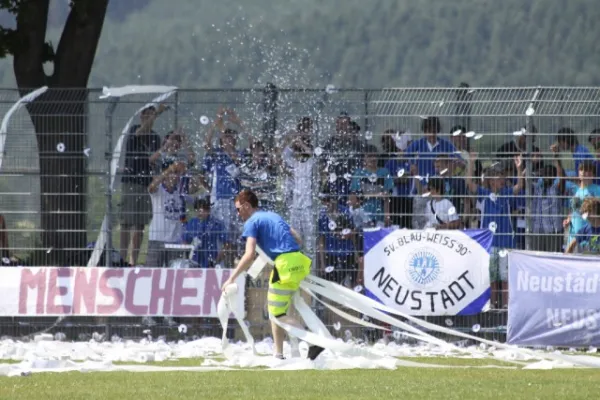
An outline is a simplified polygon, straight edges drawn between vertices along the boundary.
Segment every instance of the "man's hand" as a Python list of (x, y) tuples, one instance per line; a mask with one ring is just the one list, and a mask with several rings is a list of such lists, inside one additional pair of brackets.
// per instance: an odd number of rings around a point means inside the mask
[(231, 277), (227, 279), (221, 288), (222, 292), (225, 292), (226, 289), (229, 285), (234, 283), (234, 280), (233, 282), (232, 277)]

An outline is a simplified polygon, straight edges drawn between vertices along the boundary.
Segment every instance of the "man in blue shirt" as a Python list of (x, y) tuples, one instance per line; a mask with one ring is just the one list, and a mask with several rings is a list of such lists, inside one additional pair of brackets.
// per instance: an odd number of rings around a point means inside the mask
[(579, 164), (585, 160), (592, 160), (595, 158), (586, 147), (580, 144), (572, 128), (564, 127), (559, 130), (557, 136), (557, 142), (559, 146), (562, 151), (567, 151), (572, 153), (575, 165), (574, 164), (575, 174), (579, 169)]
[(226, 258), (226, 252), (232, 247), (223, 222), (211, 215), (211, 205), (209, 199), (196, 199), (194, 203), (194, 208), (198, 216), (189, 220), (184, 226), (183, 241), (188, 244), (193, 243), (195, 238), (197, 243), (194, 253), (193, 260), (202, 268), (213, 268), (220, 263)]
[[(301, 282), (310, 272), (312, 261), (299, 250), (302, 243), (300, 236), (284, 220), (281, 216), (273, 212), (258, 210), (258, 197), (251, 190), (243, 189), (235, 199), (235, 207), (240, 217), (244, 222), (242, 237), (246, 240), (245, 252), (230, 277), (223, 285), (223, 291), (230, 284), (234, 282), (242, 272), (247, 270), (253, 262), (257, 246), (274, 262), (274, 268), (271, 274), (267, 299), (269, 315), (273, 318), (277, 318), (282, 322), (302, 328), (300, 323), (287, 314), (293, 296), (299, 288)], [(283, 343), (285, 331), (272, 320), (272, 329), (275, 347), (275, 357), (283, 359)], [(316, 346), (310, 346), (308, 356), (313, 361), (324, 349)]]
[(434, 162), (436, 157), (440, 154), (444, 154), (452, 157), (458, 160), (460, 159), (453, 144), (448, 141), (437, 136), (441, 130), (440, 120), (436, 117), (427, 117), (422, 123), (422, 129), (424, 134), (423, 138), (412, 142), (410, 146), (406, 149), (405, 156), (412, 164), (416, 163), (418, 172), (424, 177), (428, 175), (433, 176), (435, 172)]

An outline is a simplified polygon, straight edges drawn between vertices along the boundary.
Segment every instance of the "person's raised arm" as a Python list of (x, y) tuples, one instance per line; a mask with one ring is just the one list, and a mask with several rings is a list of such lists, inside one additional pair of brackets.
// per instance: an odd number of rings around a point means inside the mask
[(303, 242), (301, 237), (297, 231), (290, 227), (290, 232), (300, 247), (304, 246), (303, 245)]
[(566, 249), (565, 252), (565, 254), (570, 254), (574, 253), (574, 251), (577, 246), (577, 240), (575, 239), (573, 239), (569, 244)]
[(465, 178), (465, 182), (470, 193), (476, 193), (478, 189), (478, 185), (474, 182), (474, 170), (475, 162), (478, 157), (477, 153), (471, 152), (473, 153), (469, 153), (469, 158), (467, 166), (467, 170)]
[(517, 194), (520, 193), (523, 188), (525, 184), (525, 178), (524, 180), (525, 171), (523, 167), (523, 161), (521, 155), (519, 155), (514, 158), (515, 165), (517, 170), (518, 179), (517, 177), (517, 183), (514, 185), (513, 190), (513, 194)]

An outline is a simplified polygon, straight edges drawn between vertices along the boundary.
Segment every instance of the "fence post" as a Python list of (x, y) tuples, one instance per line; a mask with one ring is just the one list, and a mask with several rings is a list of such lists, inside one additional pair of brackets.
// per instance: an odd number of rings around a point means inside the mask
[(104, 251), (106, 268), (112, 268), (112, 252), (113, 248), (112, 237), (112, 216), (113, 212), (112, 207), (111, 172), (111, 166), (113, 155), (113, 114), (119, 101), (119, 97), (111, 97), (105, 112), (106, 129), (107, 149), (106, 147), (105, 158), (107, 163), (106, 184), (106, 213), (107, 217), (106, 232), (106, 242)]
[(472, 97), (472, 93), (473, 92), (469, 93), (470, 84), (462, 82), (456, 92), (456, 98), (457, 102), (456, 107), (456, 116), (455, 125), (462, 125), (468, 132), (470, 129), (471, 103)]
[(273, 149), (274, 135), (277, 128), (277, 111), (278, 91), (276, 86), (272, 83), (267, 83), (267, 84), (263, 92), (264, 97), (263, 100), (263, 140), (267, 149)]
[[(526, 250), (531, 250), (532, 215), (532, 192), (531, 188), (532, 168), (533, 137), (530, 133), (533, 125), (532, 116), (526, 112), (526, 129), (527, 133), (526, 138), (526, 174), (525, 178), (526, 202), (526, 208), (525, 212), (526, 216), (525, 247)], [(536, 101), (541, 92), (541, 88), (539, 86), (526, 109), (533, 108)]]
[(177, 90), (174, 94), (174, 129), (177, 129), (178, 127), (178, 117), (179, 99), (179, 95), (178, 97), (179, 92)]
[(369, 109), (368, 97), (369, 93), (368, 89), (364, 89), (364, 111), (365, 115), (364, 116), (364, 120), (365, 132), (370, 130)]

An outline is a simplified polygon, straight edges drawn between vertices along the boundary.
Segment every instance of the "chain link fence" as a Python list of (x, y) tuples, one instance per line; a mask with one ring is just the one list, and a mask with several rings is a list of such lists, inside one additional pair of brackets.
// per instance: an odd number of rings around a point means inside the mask
[[(443, 223), (458, 220), (451, 228), (493, 228), (489, 218), (504, 217), (509, 225), (493, 222), (497, 237), (511, 237), (495, 244), (491, 265), (493, 310), (473, 317), (427, 317), (431, 321), (470, 332), (476, 324), (480, 333), (502, 340), (506, 326), (507, 286), (501, 272), (507, 251), (514, 249), (563, 252), (568, 249), (576, 232), (571, 216), (586, 214), (576, 191), (599, 179), (598, 156), (600, 149), (600, 88), (533, 87), (523, 88), (472, 88), (465, 85), (455, 88), (324, 89), (280, 89), (273, 86), (244, 90), (178, 90), (164, 101), (166, 108), (151, 125), (159, 140), (145, 156), (158, 155), (148, 174), (150, 181), (174, 163), (184, 162), (189, 176), (198, 178), (198, 191), (187, 200), (186, 221), (200, 215), (204, 206), (194, 203), (195, 198), (212, 195), (212, 213), (224, 220), (225, 240), (215, 241), (220, 248), (197, 261), (231, 269), (243, 248), (237, 238), (240, 223), (231, 211), (232, 198), (213, 192), (222, 186), (215, 177), (215, 152), (226, 136), (208, 134), (224, 108), (229, 109), (224, 127), (237, 130), (235, 149), (242, 154), (236, 167), (242, 171), (239, 180), (265, 194), (262, 199), (304, 232), (313, 261), (313, 273), (353, 288), (363, 284), (361, 230), (375, 225), (414, 229), (433, 229), (431, 202), (446, 198), (453, 204), (453, 213), (446, 209)], [(100, 99), (101, 90), (89, 89), (79, 101), (68, 89), (41, 99), (47, 106), (24, 108), (11, 117), (0, 172), (0, 212), (5, 222), (2, 247), (3, 266), (36, 265), (86, 265), (107, 215), (108, 223), (104, 228), (108, 244), (120, 256), (104, 257), (97, 266), (148, 265), (148, 254), (157, 235), (150, 232), (150, 219), (143, 221), (140, 231), (124, 220), (123, 208), (128, 196), (139, 196), (124, 179), (132, 169), (121, 155), (115, 187), (110, 185), (110, 165), (115, 147), (123, 134), (133, 135), (143, 122), (139, 111), (152, 101), (152, 95), (136, 94), (113, 100)], [(1, 334), (19, 336), (45, 329), (60, 330), (77, 339), (95, 331), (138, 337), (150, 323), (161, 335), (173, 332), (173, 322), (190, 324), (189, 335), (219, 334), (217, 319), (143, 321), (139, 318), (2, 318)], [(256, 336), (270, 334), (265, 304), (267, 275), (247, 287), (247, 320)], [(374, 340), (377, 334), (353, 326), (313, 304), (323, 319), (341, 337), (348, 334)], [(0, 113), (5, 114), (20, 97), (17, 90), (0, 90)], [(341, 244), (330, 237), (347, 227), (354, 235)], [(62, 242), (55, 236), (76, 234), (77, 240)], [(520, 184), (519, 190), (508, 196), (502, 190)], [(487, 205), (486, 196), (495, 204), (506, 201), (506, 208)], [(164, 140), (167, 134), (180, 137), (175, 142)], [(307, 159), (315, 163), (311, 169), (302, 168)], [(179, 253), (165, 261), (188, 257)], [(127, 139), (120, 152), (127, 153)], [(443, 141), (445, 150), (435, 150)], [(231, 204), (222, 206), (225, 197)]]

